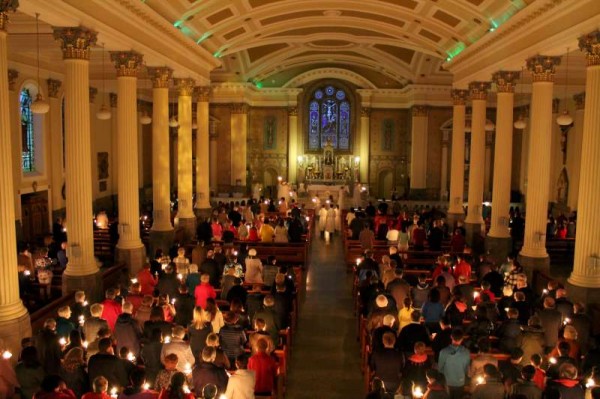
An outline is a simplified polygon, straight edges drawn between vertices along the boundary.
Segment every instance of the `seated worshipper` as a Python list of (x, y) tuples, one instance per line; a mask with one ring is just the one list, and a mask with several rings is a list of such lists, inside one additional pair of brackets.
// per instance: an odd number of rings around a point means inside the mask
[(176, 312), (173, 321), (176, 324), (183, 326), (187, 326), (191, 322), (193, 315), (193, 311), (195, 307), (195, 297), (189, 294), (187, 285), (181, 284), (179, 288), (179, 293), (170, 301), (172, 302)]
[(196, 287), (194, 295), (195, 297), (196, 305), (204, 309), (206, 308), (206, 303), (208, 298), (216, 299), (216, 291), (210, 283), (210, 276), (207, 274), (201, 274), (201, 283)]
[(415, 342), (422, 342), (429, 346), (430, 340), (429, 333), (424, 325), (420, 323), (421, 315), (420, 311), (414, 310), (411, 315), (412, 321), (409, 325), (405, 326), (400, 332), (398, 338), (400, 342), (400, 347), (404, 353), (413, 353)]
[(426, 351), (426, 345), (422, 342), (416, 342), (414, 348), (414, 353), (407, 358), (405, 366), (402, 372), (402, 376), (401, 393), (406, 396), (410, 397), (414, 386), (418, 386), (422, 388), (427, 385), (426, 371), (432, 367), (432, 362), (428, 357)]
[(478, 352), (476, 356), (472, 358), (468, 372), (468, 376), (471, 380), (471, 389), (475, 389), (476, 385), (481, 384), (480, 377), (484, 377), (485, 372), (484, 368), (488, 363), (498, 368), (498, 361), (491, 353), (491, 344), (488, 337), (481, 337), (478, 341)]
[(91, 385), (96, 377), (103, 376), (108, 380), (110, 386), (126, 386), (128, 383), (128, 375), (124, 364), (114, 353), (112, 345), (112, 340), (109, 338), (102, 338), (99, 342), (98, 346), (99, 352), (89, 358), (88, 367), (88, 372), (90, 383)]
[[(397, 320), (392, 314), (388, 314), (384, 316), (382, 325), (378, 327), (373, 330), (370, 336), (371, 340), (371, 346), (372, 350), (377, 350), (383, 348), (383, 336), (386, 332), (390, 332), (397, 336)], [(400, 342), (396, 341), (397, 348)]]
[(216, 357), (213, 363), (218, 367), (226, 369), (230, 369), (231, 365), (225, 353), (222, 349), (220, 345), (220, 337), (216, 333), (212, 333), (207, 336), (205, 344), (206, 344), (206, 347), (213, 347), (216, 351)]
[(225, 394), (228, 399), (254, 399), (255, 378), (255, 372), (247, 369), (248, 361), (248, 357), (246, 354), (242, 354), (237, 357), (235, 364), (237, 370), (230, 376)]
[(563, 399), (575, 399), (584, 398), (585, 391), (578, 379), (578, 372), (576, 366), (570, 363), (563, 363), (558, 370), (558, 376), (550, 379), (547, 384), (546, 388), (544, 392), (544, 397), (550, 399), (558, 398)]
[(404, 366), (404, 356), (402, 352), (395, 349), (396, 337), (394, 333), (390, 332), (383, 333), (383, 348), (372, 352), (370, 362), (371, 369), (375, 376), (381, 379), (384, 383), (389, 392), (395, 393), (400, 386), (402, 373)]
[(256, 249), (252, 248), (248, 251), (248, 256), (245, 261), (246, 267), (245, 282), (252, 284), (263, 284), (263, 266), (261, 260), (257, 257), (257, 253)]
[(267, 344), (266, 353), (271, 354), (275, 348), (273, 341), (270, 335), (266, 330), (266, 323), (263, 319), (259, 318), (254, 321), (254, 327), (256, 331), (249, 336), (249, 345), (251, 349), (251, 353), (254, 354), (257, 352), (257, 344), (259, 340), (264, 340)]
[(124, 312), (117, 318), (113, 334), (114, 338), (117, 342), (117, 351), (120, 351), (123, 347), (127, 347), (130, 353), (132, 353), (136, 358), (139, 356), (140, 348), (140, 340), (142, 337), (142, 330), (137, 320), (134, 319), (132, 315), (133, 309), (133, 305), (127, 301), (123, 303), (122, 311)]
[(387, 315), (391, 315), (395, 317), (398, 313), (394, 304), (390, 303), (389, 299), (383, 294), (379, 294), (375, 300), (375, 307), (369, 314), (366, 321), (366, 328), (369, 333), (375, 329), (383, 324), (383, 318)]
[(522, 368), (521, 373), (522, 381), (516, 383), (511, 386), (510, 393), (511, 397), (518, 395), (522, 395), (529, 399), (542, 399), (542, 390), (537, 386), (533, 380), (536, 372), (536, 368), (531, 365), (527, 365)]
[(170, 384), (168, 388), (161, 391), (159, 395), (159, 399), (194, 399), (196, 398), (194, 394), (190, 393), (186, 385), (186, 376), (181, 372), (177, 372), (172, 376)]
[(158, 392), (149, 389), (145, 387), (146, 383), (146, 373), (144, 369), (138, 367), (133, 370), (130, 375), (130, 385), (124, 388), (123, 391), (119, 394), (118, 399), (158, 399)]
[(265, 340), (258, 340), (257, 345), (257, 352), (251, 356), (248, 362), (248, 370), (251, 370), (255, 372), (255, 393), (258, 395), (271, 395), (275, 387), (275, 380), (277, 373), (277, 364), (273, 358), (267, 353), (268, 345)]
[(151, 267), (149, 263), (144, 263), (142, 269), (138, 272), (137, 277), (138, 283), (140, 286), (140, 290), (141, 294), (146, 295), (152, 295), (155, 288), (158, 284), (158, 271), (154, 276), (151, 271)]
[(184, 327), (180, 326), (175, 326), (173, 329), (171, 342), (164, 343), (161, 352), (161, 362), (165, 363), (166, 356), (173, 353), (177, 355), (178, 361), (177, 370), (182, 372), (186, 371), (190, 371), (195, 363), (195, 358), (190, 348), (189, 343), (183, 340), (186, 332)]
[(499, 339), (499, 349), (506, 353), (510, 353), (514, 348), (518, 347), (518, 342), (521, 342), (522, 330), (521, 325), (518, 319), (519, 314), (517, 309), (513, 308), (509, 308), (506, 312), (508, 318), (500, 326), (496, 331), (496, 335)]
[(227, 386), (228, 376), (224, 368), (215, 365), (216, 355), (216, 348), (206, 346), (201, 353), (201, 360), (192, 371), (192, 377), (194, 392), (199, 393), (208, 384), (213, 384), (217, 387), (219, 392), (224, 392)]
[(483, 383), (476, 385), (471, 396), (472, 399), (479, 399), (502, 398), (505, 394), (505, 389), (500, 377), (501, 377), (497, 367), (495, 365), (488, 363), (483, 366)]
[(87, 393), (83, 395), (81, 399), (109, 399), (112, 397), (108, 393), (108, 380), (102, 376), (100, 376), (95, 378), (92, 384), (92, 392)]
[(246, 335), (242, 327), (237, 324), (238, 318), (237, 314), (233, 312), (225, 312), (224, 319), (225, 325), (220, 329), (219, 333), (221, 346), (230, 363), (233, 364), (235, 360), (240, 354), (244, 353), (244, 346), (246, 345), (247, 339)]
[(160, 391), (169, 387), (171, 380), (172, 376), (178, 372), (177, 366), (178, 364), (178, 358), (175, 353), (171, 353), (166, 356), (163, 361), (164, 369), (160, 370), (154, 382), (153, 388), (157, 391), (161, 392)]

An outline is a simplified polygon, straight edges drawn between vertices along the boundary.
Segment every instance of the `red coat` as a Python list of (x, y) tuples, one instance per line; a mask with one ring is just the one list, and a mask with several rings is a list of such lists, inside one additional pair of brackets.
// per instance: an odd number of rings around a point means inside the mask
[(106, 392), (99, 393), (89, 392), (91, 393), (87, 393), (82, 396), (82, 399), (109, 399), (112, 397), (105, 393)]
[[(163, 389), (160, 393), (158, 399), (169, 399), (170, 397), (170, 391), (165, 389)], [(183, 395), (183, 399), (195, 399), (196, 397), (191, 393), (187, 394), (185, 394)]]
[(139, 294), (129, 294), (125, 300), (133, 304), (133, 310), (132, 314), (135, 314), (141, 305), (143, 299), (143, 295), (141, 293)]
[(248, 362), (248, 369), (255, 371), (256, 378), (255, 387), (255, 392), (262, 393), (272, 392), (274, 388), (274, 383), (277, 370), (277, 365), (274, 359), (263, 351), (251, 356)]
[(114, 330), (114, 326), (118, 317), (122, 312), (122, 308), (120, 304), (114, 300), (109, 299), (105, 299), (102, 303), (103, 307), (103, 310), (101, 318), (105, 319), (110, 327), (111, 331)]
[(471, 265), (462, 259), (461, 262), (457, 264), (455, 268), (454, 267), (454, 271), (453, 275), (458, 282), (459, 275), (463, 275), (467, 277), (467, 281), (470, 281), (471, 275)]
[(200, 283), (196, 288), (194, 293), (196, 301), (196, 305), (204, 309), (206, 306), (206, 302), (208, 298), (212, 298), (216, 299), (216, 292), (212, 286), (208, 283)]
[(155, 287), (158, 283), (158, 279), (150, 273), (150, 269), (143, 269), (138, 272), (137, 278), (141, 288), (141, 295), (152, 295)]

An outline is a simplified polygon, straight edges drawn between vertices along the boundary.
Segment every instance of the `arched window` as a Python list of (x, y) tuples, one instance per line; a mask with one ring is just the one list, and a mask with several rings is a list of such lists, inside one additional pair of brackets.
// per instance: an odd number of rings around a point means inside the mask
[(318, 150), (324, 147), (329, 143), (333, 148), (341, 150), (350, 150), (350, 132), (351, 110), (350, 104), (347, 99), (347, 93), (343, 90), (331, 85), (325, 87), (317, 88), (313, 93), (309, 103), (308, 117), (309, 135), (309, 150)]
[(35, 145), (34, 126), (33, 115), (30, 108), (32, 101), (32, 97), (28, 88), (23, 88), (20, 94), (21, 126), (22, 150), (22, 171), (27, 173), (35, 171)]

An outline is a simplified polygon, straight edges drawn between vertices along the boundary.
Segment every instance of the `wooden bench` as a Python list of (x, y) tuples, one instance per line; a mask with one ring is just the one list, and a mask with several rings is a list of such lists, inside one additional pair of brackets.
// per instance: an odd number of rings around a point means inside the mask
[(56, 318), (58, 309), (64, 306), (70, 306), (74, 302), (74, 298), (75, 292), (73, 291), (66, 295), (52, 301), (41, 308), (34, 312), (30, 315), (32, 331), (33, 335), (35, 336), (39, 330), (43, 328), (44, 323), (46, 319), (51, 318)]

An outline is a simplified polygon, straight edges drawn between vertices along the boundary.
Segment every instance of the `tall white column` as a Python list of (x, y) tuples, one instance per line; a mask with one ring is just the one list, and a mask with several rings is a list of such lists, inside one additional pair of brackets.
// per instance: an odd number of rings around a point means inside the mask
[(118, 144), (119, 139), (118, 136), (118, 126), (116, 114), (117, 114), (117, 106), (118, 98), (117, 93), (109, 93), (109, 101), (111, 114), (112, 114), (110, 122), (111, 130), (111, 170), (113, 189), (113, 195), (116, 196), (118, 195), (118, 155), (119, 151)]
[(487, 93), (490, 87), (490, 82), (473, 82), (469, 84), (470, 96), (472, 103), (472, 115), (471, 134), (470, 157), (468, 194), (468, 212), (465, 220), (467, 232), (467, 240), (472, 243), (475, 235), (481, 233), (481, 225), (483, 221), (482, 212), (483, 193), (484, 187), (485, 153), (485, 139), (486, 105)]
[(448, 152), (449, 138), (450, 132), (446, 130), (442, 132), (442, 143), (441, 166), (441, 175), (440, 196), (441, 201), (445, 199), (448, 192)]
[(68, 252), (69, 261), (63, 275), (63, 293), (67, 293), (74, 289), (84, 289), (91, 298), (98, 297), (102, 289), (97, 265), (94, 256), (92, 197), (91, 144), (89, 95), (89, 63), (90, 49), (96, 42), (96, 33), (83, 27), (54, 28), (54, 37), (60, 42), (63, 53), (65, 78), (64, 83), (65, 107), (64, 111), (65, 127), (65, 149), (66, 155), (65, 176), (66, 192), (67, 232), (69, 245)]
[(361, 108), (360, 123), (360, 144), (359, 151), (360, 161), (359, 168), (360, 182), (364, 184), (370, 184), (369, 168), (370, 160), (370, 118), (371, 108), (364, 106)]
[(63, 210), (65, 206), (62, 194), (62, 187), (64, 182), (63, 149), (62, 124), (62, 107), (61, 100), (58, 95), (60, 89), (62, 85), (61, 81), (53, 79), (47, 79), (48, 89), (48, 99), (50, 106), (49, 116), (50, 120), (50, 158), (51, 172), (50, 181), (51, 189), (52, 211), (58, 211)]
[(527, 178), (529, 162), (528, 155), (529, 157), (529, 146), (531, 131), (531, 124), (529, 118), (530, 106), (524, 106), (523, 109), (524, 117), (526, 121), (526, 127), (522, 130), (521, 143), (521, 152), (520, 167), (519, 188), (522, 194), (526, 195), (527, 189)]
[(210, 175), (210, 189), (218, 196), (218, 125), (216, 121), (209, 121), (209, 133), (210, 147), (209, 151)]
[(247, 154), (247, 129), (248, 107), (245, 103), (235, 103), (231, 105), (231, 185), (233, 191), (242, 192), (246, 193), (246, 176)]
[(568, 280), (570, 284), (579, 287), (593, 288), (586, 293), (598, 300), (598, 287), (600, 287), (600, 230), (600, 214), (598, 210), (598, 198), (600, 198), (600, 138), (599, 134), (600, 128), (600, 30), (579, 38), (579, 47), (586, 54), (587, 62), (585, 108), (582, 143), (577, 225), (574, 266), (572, 274)]
[(523, 265), (529, 267), (529, 271), (534, 268), (548, 268), (549, 260), (546, 248), (546, 231), (549, 191), (551, 140), (553, 119), (552, 110), (553, 80), (556, 66), (560, 63), (560, 57), (536, 56), (527, 60), (527, 68), (533, 75), (531, 110), (531, 129), (532, 135), (535, 139), (529, 147), (525, 223), (524, 243), (520, 253), (520, 260)]
[(20, 298), (17, 267), (14, 201), (14, 192), (12, 171), (11, 138), (8, 85), (7, 36), (8, 12), (17, 10), (0, 2), (0, 154), (4, 154), (0, 158), (0, 220), (0, 269), (0, 337), (11, 352), (15, 355), (19, 351), (21, 338), (25, 336), (31, 336), (31, 328), (29, 315)]
[(549, 202), (557, 202), (557, 184), (563, 165), (563, 156), (561, 146), (561, 137), (562, 135), (560, 125), (555, 121), (560, 114), (560, 101), (558, 98), (554, 98), (552, 102), (552, 125), (551, 142), (550, 163), (550, 167), (548, 195)]
[(574, 118), (574, 126), (569, 132), (567, 138), (567, 168), (569, 179), (568, 197), (567, 204), (571, 210), (576, 210), (577, 206), (579, 190), (581, 163), (582, 138), (583, 134), (585, 99), (585, 92), (577, 94), (573, 97), (575, 101), (576, 107)]
[(427, 157), (428, 135), (428, 107), (421, 105), (412, 106), (411, 153), (410, 180), (410, 186), (411, 196), (415, 196), (416, 199), (423, 198), (427, 187)]
[(210, 142), (209, 135), (209, 125), (210, 121), (209, 112), (210, 87), (197, 87), (198, 98), (197, 107), (197, 121), (196, 150), (196, 208), (206, 210), (211, 208), (210, 204), (209, 165), (210, 164), (209, 153)]
[(485, 131), (485, 160), (484, 183), (484, 200), (488, 201), (491, 200), (492, 180), (492, 148), (494, 140), (494, 133), (491, 131)]
[(288, 108), (288, 181), (291, 183), (296, 183), (298, 179), (297, 175), (298, 167), (299, 144), (300, 138), (298, 134), (298, 120), (297, 115), (298, 113), (296, 105)]
[[(15, 218), (15, 226), (18, 232), (22, 232), (21, 217), (21, 196), (18, 188), (21, 186), (22, 168), (22, 154), (20, 145), (15, 145), (11, 147), (12, 165), (13, 187), (16, 187), (13, 194)], [(9, 111), (10, 115), (20, 115), (20, 96), (19, 87), (17, 87), (17, 80), (19, 76), (19, 72), (14, 69), (8, 69), (9, 101)], [(22, 140), (21, 135), (20, 121), (19, 118), (13, 118), (10, 120), (11, 126), (11, 142), (18, 143)]]
[(469, 90), (452, 89), (453, 109), (453, 120), (452, 145), (450, 183), (449, 206), (449, 218), (456, 220), (461, 219), (464, 215), (463, 204), (464, 190), (465, 148), (465, 125), (466, 101), (469, 95)]
[(195, 85), (195, 80), (188, 78), (183, 78), (174, 80), (176, 86), (179, 92), (178, 105), (178, 119), (179, 125), (177, 138), (178, 158), (178, 211), (177, 215), (179, 226), (185, 228), (185, 240), (195, 237), (195, 231), (196, 219), (193, 211), (192, 160), (192, 97)]

